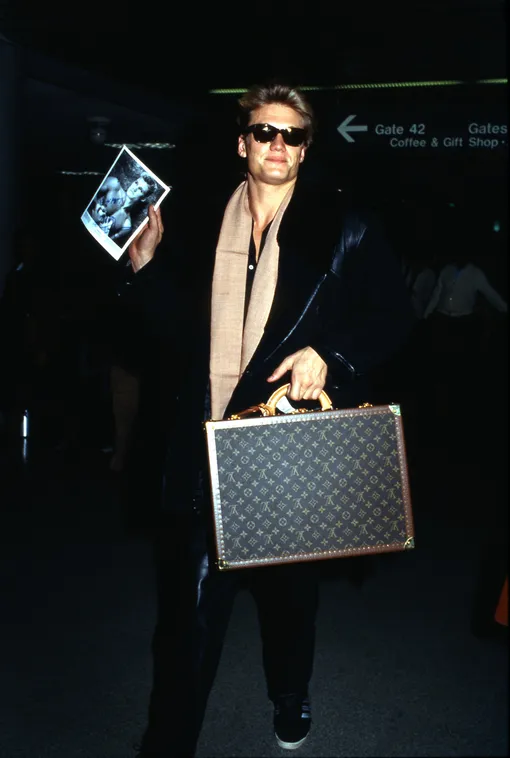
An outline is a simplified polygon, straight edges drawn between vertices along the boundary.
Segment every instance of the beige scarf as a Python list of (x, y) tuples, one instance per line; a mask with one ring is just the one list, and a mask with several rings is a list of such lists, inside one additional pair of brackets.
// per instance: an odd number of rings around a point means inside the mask
[(252, 218), (248, 203), (248, 183), (243, 181), (235, 191), (227, 204), (217, 245), (212, 287), (210, 365), (211, 397), (211, 415), (214, 420), (222, 419), (233, 392), (261, 340), (273, 301), (277, 281), (279, 254), (277, 236), (281, 220), (292, 195), (292, 189), (287, 193), (279, 207), (267, 236), (262, 254), (259, 259), (253, 283), (245, 324), (243, 329), (247, 268), (252, 226)]

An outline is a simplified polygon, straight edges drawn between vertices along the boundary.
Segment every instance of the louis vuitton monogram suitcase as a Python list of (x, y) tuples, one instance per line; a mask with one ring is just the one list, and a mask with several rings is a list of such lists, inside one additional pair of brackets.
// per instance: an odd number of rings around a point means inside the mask
[(297, 411), (276, 416), (276, 409), (286, 395), (288, 384), (276, 390), (269, 400), (225, 421), (205, 422), (213, 505), (217, 556), (220, 570), (397, 551), (414, 548), (414, 532), (402, 420), (399, 405), (369, 406), (344, 410), (334, 410), (326, 393), (321, 393), (321, 411)]

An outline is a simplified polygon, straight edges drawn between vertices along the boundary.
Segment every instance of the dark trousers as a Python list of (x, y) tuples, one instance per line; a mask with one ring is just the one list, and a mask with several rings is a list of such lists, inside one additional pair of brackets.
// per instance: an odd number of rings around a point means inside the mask
[(153, 685), (150, 699), (148, 724), (143, 745), (164, 755), (193, 755), (203, 720), (208, 697), (213, 684), (235, 595), (245, 585), (252, 591), (257, 607), (262, 640), (263, 662), (269, 698), (294, 692), (306, 693), (312, 673), (318, 591), (317, 564), (309, 563), (220, 572), (214, 567), (204, 516), (195, 514), (176, 517), (166, 522), (155, 543), (155, 558), (158, 598), (158, 617), (152, 644), (153, 662)]

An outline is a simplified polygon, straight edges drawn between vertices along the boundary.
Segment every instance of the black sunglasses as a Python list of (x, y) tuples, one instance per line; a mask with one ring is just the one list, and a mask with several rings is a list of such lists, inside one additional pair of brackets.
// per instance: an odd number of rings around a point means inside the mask
[(265, 143), (272, 142), (280, 133), (286, 145), (296, 147), (301, 145), (305, 142), (307, 133), (306, 129), (297, 127), (288, 127), (280, 129), (270, 124), (265, 123), (263, 124), (253, 124), (247, 127), (244, 131), (245, 135), (252, 133), (256, 142)]

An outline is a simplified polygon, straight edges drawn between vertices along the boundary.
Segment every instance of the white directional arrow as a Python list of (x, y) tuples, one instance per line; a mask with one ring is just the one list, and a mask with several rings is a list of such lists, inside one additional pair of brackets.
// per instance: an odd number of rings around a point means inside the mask
[(356, 114), (350, 115), (344, 119), (344, 121), (337, 127), (337, 131), (345, 138), (345, 140), (352, 143), (355, 140), (350, 136), (349, 132), (359, 132), (368, 131), (368, 125), (350, 125), (352, 120), (356, 118)]

